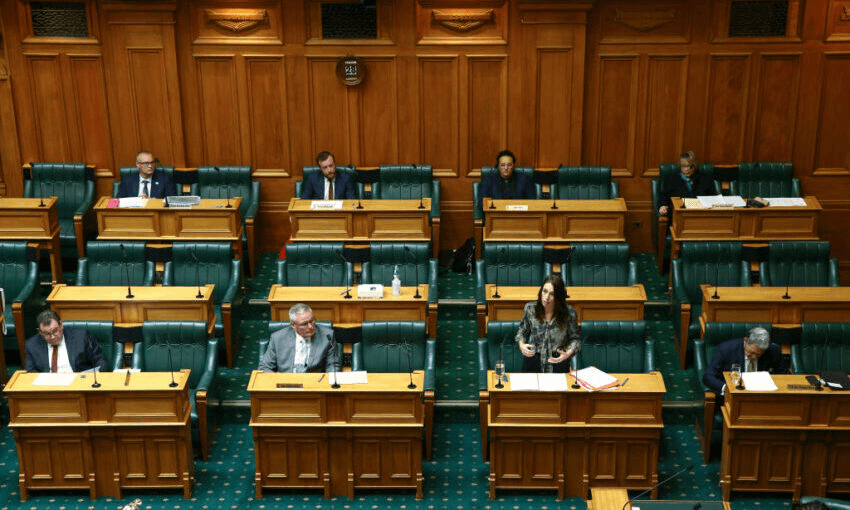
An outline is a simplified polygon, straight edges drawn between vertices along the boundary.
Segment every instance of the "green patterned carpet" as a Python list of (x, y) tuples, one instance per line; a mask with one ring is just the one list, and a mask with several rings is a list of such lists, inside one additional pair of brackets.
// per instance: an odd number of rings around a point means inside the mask
[[(333, 508), (361, 510), (391, 508), (418, 510), (447, 509), (583, 509), (587, 507), (580, 498), (557, 502), (553, 492), (503, 492), (495, 502), (488, 498), (488, 465), (481, 460), (477, 405), (476, 340), (475, 308), (472, 301), (474, 276), (441, 272), (439, 285), (440, 303), (438, 330), (437, 412), (435, 418), (434, 461), (424, 463), (425, 498), (416, 502), (412, 491), (359, 491), (354, 500), (341, 499), (325, 500), (319, 492), (266, 491), (263, 500), (256, 500), (253, 482), (253, 447), (245, 387), (257, 361), (257, 342), (267, 335), (268, 305), (263, 303), (274, 277), (276, 253), (261, 256), (257, 277), (246, 281), (245, 311), (234, 369), (219, 368), (221, 407), (217, 413), (217, 429), (208, 462), (196, 461), (196, 482), (191, 500), (184, 500), (177, 491), (127, 493), (121, 502), (107, 498), (93, 501), (80, 491), (64, 492), (34, 491), (27, 503), (20, 503), (16, 447), (8, 426), (0, 429), (0, 509), (115, 509), (139, 496), (145, 509), (222, 509), (257, 508), (306, 509)], [(664, 415), (664, 426), (659, 464), (659, 479), (663, 479), (689, 464), (697, 466), (690, 472), (676, 478), (660, 489), (660, 498), (719, 500), (717, 444), (713, 461), (704, 467), (693, 418), (702, 412), (702, 399), (693, 369), (680, 370), (676, 361), (665, 276), (658, 277), (652, 254), (641, 254), (637, 256), (641, 282), (645, 285), (649, 300), (645, 311), (649, 335), (656, 340), (658, 361), (667, 387)], [(790, 499), (767, 494), (735, 495), (731, 505), (734, 510), (753, 509), (772, 510), (790, 508)], [(9, 359), (10, 369), (21, 368), (13, 352)], [(4, 406), (2, 422), (8, 424), (8, 412)]]

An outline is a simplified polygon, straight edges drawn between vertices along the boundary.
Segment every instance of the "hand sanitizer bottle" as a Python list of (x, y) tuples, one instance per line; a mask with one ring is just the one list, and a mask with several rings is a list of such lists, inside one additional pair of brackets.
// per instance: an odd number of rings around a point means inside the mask
[(392, 284), (392, 294), (395, 298), (401, 296), (401, 282), (398, 276), (398, 267), (397, 264), (394, 268)]

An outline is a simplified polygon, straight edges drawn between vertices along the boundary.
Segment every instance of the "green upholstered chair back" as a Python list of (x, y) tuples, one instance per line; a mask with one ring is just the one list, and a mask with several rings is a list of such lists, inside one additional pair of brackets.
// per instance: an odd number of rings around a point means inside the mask
[(769, 241), (768, 260), (760, 264), (760, 277), (762, 286), (838, 286), (837, 273), (831, 278), (829, 253), (830, 249), (830, 243), (826, 241)]
[(770, 323), (747, 322), (707, 322), (705, 326), (705, 331), (702, 338), (695, 341), (695, 364), (695, 368), (701, 381), (702, 376), (710, 363), (714, 356), (718, 345), (726, 341), (736, 338), (741, 338), (747, 335), (752, 328), (757, 327), (763, 328), (770, 333), (772, 328)]
[(483, 250), (483, 258), (486, 265), (486, 272), (485, 279), (486, 283), (496, 283), (500, 285), (517, 286), (539, 286), (545, 277), (551, 274), (551, 264), (543, 260), (543, 243), (485, 243)]
[(629, 245), (625, 243), (575, 243), (570, 246), (575, 247), (565, 272), (563, 269), (565, 284), (575, 286), (623, 286), (637, 284), (636, 265), (629, 257)]
[[(364, 194), (363, 193), (364, 187), (363, 183), (359, 182), (359, 176), (354, 165), (336, 165), (336, 171), (346, 174), (351, 180), (355, 188), (356, 197), (363, 198)], [(302, 180), (296, 180), (294, 186), (294, 192), (293, 196), (300, 197), (303, 188), (303, 184), (310, 174), (320, 172), (320, 168), (316, 165), (302, 167)]]
[(24, 196), (31, 197), (44, 197), (57, 196), (57, 215), (61, 218), (71, 218), (82, 204), (87, 201), (92, 202), (94, 187), (93, 176), (87, 171), (84, 163), (32, 163), (31, 181), (27, 183), (30, 190), (25, 190)]
[(738, 172), (737, 179), (730, 182), (730, 194), (739, 195), (746, 198), (757, 197), (782, 197), (799, 196), (799, 186), (794, 183), (792, 162), (743, 162), (738, 164)]
[(617, 198), (618, 192), (616, 193), (612, 190), (611, 171), (610, 167), (598, 166), (573, 166), (565, 167), (558, 167), (557, 198), (562, 199), (608, 199)]
[(63, 326), (67, 328), (75, 328), (87, 330), (93, 338), (97, 341), (107, 363), (109, 370), (114, 370), (122, 366), (116, 366), (117, 359), (120, 359), (121, 354), (118, 349), (123, 348), (123, 344), (119, 344), (114, 340), (113, 331), (113, 321), (82, 320), (80, 321), (62, 321)]
[(432, 197), (433, 193), (432, 169), (431, 165), (381, 165), (379, 169), (379, 181), (372, 185), (373, 197), (377, 199), (415, 199)]
[[(368, 321), (362, 323), (362, 338), (352, 358), (352, 370), (365, 370), (375, 372), (408, 372), (410, 365), (415, 370), (421, 370), (426, 368), (426, 330), (424, 321)], [(407, 362), (410, 355), (410, 364)]]
[(674, 262), (674, 269), (679, 273), (673, 277), (680, 276), (687, 295), (687, 301), (691, 303), (702, 303), (700, 284), (718, 284), (722, 286), (750, 286), (749, 282), (742, 282), (742, 248), (741, 243), (733, 242), (683, 242), (679, 259)]
[(248, 209), (254, 197), (254, 183), (251, 179), (251, 166), (230, 166), (221, 165), (217, 166), (198, 166), (198, 185), (192, 185), (192, 193), (204, 198), (219, 199), (242, 197), (240, 208), (240, 217), (244, 218)]
[[(482, 166), (480, 180), (473, 182), (473, 219), (483, 219), (483, 212), (479, 207), (479, 202), (481, 182), (483, 182), (488, 175), (498, 173), (497, 167), (492, 166)], [(522, 174), (526, 176), (530, 182), (534, 183), (534, 166), (518, 166), (514, 168), (514, 172)], [(542, 186), (539, 184), (534, 184), (537, 199), (542, 199)]]
[(791, 345), (793, 369), (795, 373), (813, 374), (825, 370), (838, 370), (850, 372), (850, 322), (803, 322), (799, 345)]
[[(189, 384), (191, 388), (196, 388), (207, 367), (208, 353), (208, 342), (207, 327), (204, 322), (184, 321), (163, 321), (151, 322), (145, 321), (142, 330), (143, 337), (141, 358), (143, 371), (169, 371), (173, 368), (174, 372), (186, 368), (191, 369)], [(169, 359), (169, 350), (171, 354), (171, 363)]]
[(278, 271), (277, 284), (291, 286), (345, 286), (353, 281), (353, 265), (343, 259), (343, 243), (321, 243), (305, 242), (303, 243), (291, 243), (286, 246), (286, 259), (278, 261)]
[(386, 286), (391, 285), (394, 269), (398, 265), (399, 277), (403, 286), (411, 286), (415, 284), (429, 283), (429, 262), (430, 248), (427, 243), (372, 243), (370, 247), (370, 256), (369, 261), (363, 264), (363, 282), (381, 284)]
[[(34, 258), (34, 250), (28, 250), (27, 241), (0, 241), (0, 287), (4, 288), (7, 308), (11, 310), (13, 302), (27, 284), (33, 268), (38, 268)], [(11, 313), (7, 319), (11, 319)]]
[[(234, 277), (233, 261), (230, 244), (225, 242), (220, 243), (212, 242), (174, 242), (172, 248), (172, 254), (173, 268), (170, 272), (170, 284), (178, 286), (193, 286), (197, 284), (196, 275), (196, 267), (198, 267), (200, 285), (214, 284), (213, 301), (217, 304), (221, 303)], [(199, 263), (195, 263), (192, 253), (198, 258)]]
[[(129, 283), (134, 286), (148, 286), (153, 285), (154, 275), (154, 263), (145, 259), (145, 243), (134, 241), (88, 241), (86, 251), (86, 257), (79, 260), (76, 285), (102, 286), (127, 285), (127, 271), (129, 271)], [(124, 257), (126, 253), (126, 262)]]
[(520, 372), (522, 367), (523, 357), (515, 341), (516, 334), (519, 328), (519, 321), (489, 321), (487, 324), (486, 343), (487, 351), (487, 368), (492, 371), (495, 367), (495, 362), (500, 358), (504, 360), (507, 372)]
[(647, 342), (645, 321), (583, 321), (581, 325), (582, 348), (578, 355), (580, 367), (595, 366), (604, 371), (614, 373), (641, 373), (655, 370), (654, 355), (654, 341)]
[[(680, 171), (680, 167), (678, 162), (674, 163), (662, 163), (659, 167), (659, 176), (651, 181), (651, 190), (652, 194), (653, 210), (657, 211), (659, 206), (664, 180), (670, 175)], [(698, 172), (714, 180), (715, 166), (713, 163), (700, 163), (698, 166)], [(720, 183), (714, 181), (715, 190), (718, 194), (721, 192)]]
[[(137, 175), (139, 171), (137, 166), (123, 166), (119, 168), (119, 174), (118, 179), (113, 182), (112, 196), (116, 197), (118, 193), (120, 182), (126, 177), (132, 175)], [(174, 179), (174, 166), (168, 166), (156, 165), (156, 170), (165, 173)], [(178, 194), (180, 194), (180, 185), (177, 185)]]
[[(534, 166), (514, 166), (514, 173), (522, 174), (527, 177), (530, 182), (534, 183)], [(483, 181), (491, 174), (498, 174), (498, 169), (494, 166), (481, 166), (481, 177), (479, 183)], [(537, 189), (541, 189), (539, 185), (536, 185)]]

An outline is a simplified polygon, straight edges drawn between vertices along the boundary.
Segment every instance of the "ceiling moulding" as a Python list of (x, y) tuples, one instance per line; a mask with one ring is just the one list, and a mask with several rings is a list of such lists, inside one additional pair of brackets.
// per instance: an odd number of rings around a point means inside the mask
[(447, 28), (459, 32), (468, 32), (494, 20), (494, 9), (473, 9), (453, 10), (449, 11), (436, 9), (432, 11), (432, 17), (434, 21)]
[(675, 11), (671, 9), (663, 11), (645, 11), (633, 12), (617, 9), (615, 20), (620, 23), (639, 32), (647, 32), (655, 29), (672, 22), (675, 16)]
[(266, 9), (205, 9), (205, 13), (209, 22), (213, 23), (227, 30), (237, 33), (250, 29), (265, 21), (267, 14)]

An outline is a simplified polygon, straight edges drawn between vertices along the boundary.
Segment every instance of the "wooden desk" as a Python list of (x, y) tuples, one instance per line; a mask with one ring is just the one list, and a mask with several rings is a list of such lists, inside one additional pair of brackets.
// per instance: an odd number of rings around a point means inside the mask
[(822, 207), (814, 196), (805, 197), (806, 207), (781, 207), (710, 209), (685, 209), (681, 197), (672, 197), (673, 211), (671, 229), (672, 236), (671, 257), (678, 258), (682, 241), (759, 241), (782, 240), (818, 240), (818, 222)]
[(40, 248), (46, 248), (50, 254), (52, 280), (54, 284), (64, 282), (59, 234), (60, 230), (57, 213), (57, 197), (51, 197), (43, 199), (44, 207), (40, 206), (42, 199), (38, 198), (0, 198), (0, 239), (6, 240), (37, 241)]
[[(423, 385), (425, 375), (420, 371), (413, 372), (414, 389), (408, 389), (409, 374), (369, 373), (367, 385), (344, 385), (338, 389), (331, 388), (327, 376), (319, 383), (316, 374), (289, 374), (254, 371), (248, 385), (251, 402), (251, 424), (254, 439), (256, 496), (261, 499), (265, 488), (306, 488), (323, 489), (325, 498), (345, 496), (352, 500), (356, 488), (415, 488), (417, 500), (423, 496), (422, 451), (422, 436), (424, 428)], [(280, 384), (303, 384), (303, 389), (288, 390), (276, 387)]]
[[(432, 226), (430, 218), (431, 198), (424, 198), (420, 209), (420, 200), (343, 200), (342, 209), (311, 209), (312, 200), (302, 200), (294, 197), (289, 204), (288, 211), (290, 215), (291, 229), (290, 240), (294, 242), (305, 241), (348, 241), (371, 242), (379, 241), (420, 242), (432, 242), (434, 256), (439, 253), (439, 222), (434, 221), (432, 237)], [(357, 208), (358, 204), (362, 205), (361, 209)]]
[(558, 500), (568, 496), (586, 498), (591, 487), (617, 487), (633, 489), (648, 489), (658, 482), (657, 462), (662, 428), (662, 399), (666, 389), (660, 372), (645, 374), (613, 374), (621, 380), (630, 379), (628, 384), (612, 391), (589, 392), (583, 389), (561, 392), (511, 391), (509, 381), (502, 390), (495, 388), (495, 376), (491, 370), (488, 374), (488, 391), (480, 394), (480, 407), (482, 414), (482, 445), (489, 448), (490, 472), (490, 499), (495, 499), (497, 489), (537, 489), (558, 490)]
[[(635, 501), (629, 509), (639, 507), (644, 510), (680, 510), (687, 509), (720, 510), (731, 510), (728, 501), (699, 501), (693, 500), (689, 501), (677, 500), (652, 500), (640, 499)], [(627, 490), (618, 488), (592, 488), (591, 493), (591, 500), (586, 501), (588, 510), (622, 510), (629, 499)]]
[(796, 325), (805, 322), (823, 322), (850, 321), (850, 287), (789, 287), (788, 292), (790, 299), (782, 299), (786, 291), (786, 287), (717, 287), (718, 300), (713, 298), (715, 287), (704, 283), (701, 287), (703, 299), (701, 322), (703, 330), (705, 322), (765, 322), (776, 324)]
[(772, 375), (780, 391), (756, 392), (736, 389), (729, 379), (723, 408), (723, 442), (719, 478), (724, 501), (729, 500), (732, 491), (789, 492), (795, 502), (803, 496), (823, 496), (829, 493), (850, 493), (850, 464), (847, 460), (850, 451), (850, 393), (825, 389), (820, 392), (809, 390), (796, 391), (788, 389), (789, 384), (806, 385), (805, 375)]
[(241, 197), (230, 198), (231, 208), (226, 208), (227, 199), (201, 199), (200, 205), (184, 209), (166, 207), (161, 199), (150, 199), (144, 208), (107, 208), (110, 197), (101, 197), (96, 203), (94, 209), (97, 215), (98, 240), (138, 240), (162, 242), (185, 241), (230, 241), (237, 258), (242, 258), (242, 225), (240, 215)]
[[(644, 316), (644, 304), (647, 298), (643, 284), (633, 286), (611, 287), (568, 287), (568, 303), (575, 308), (579, 322), (586, 320), (642, 320)], [(523, 287), (499, 286), (498, 291), (501, 297), (494, 298), (495, 285), (489, 283), (484, 287), (488, 306), (478, 305), (478, 334), (482, 339), (486, 334), (486, 325), (488, 321), (521, 321), (525, 302), (536, 300), (539, 288), (527, 286)]]
[[(83, 320), (93, 320), (112, 321), (117, 324), (130, 325), (135, 324), (140, 325), (145, 321), (206, 321), (209, 334), (212, 338), (216, 319), (212, 299), (214, 285), (210, 284), (201, 287), (202, 298), (197, 298), (198, 287), (131, 287), (134, 298), (127, 298), (127, 287), (107, 286), (67, 286), (63, 284), (54, 287), (47, 299), (50, 306), (64, 321)], [(21, 353), (25, 351), (21, 345)]]
[(190, 422), (191, 407), (188, 390), (189, 369), (174, 373), (177, 386), (170, 389), (171, 373), (153, 372), (131, 374), (128, 385), (125, 373), (102, 373), (96, 376), (101, 388), (92, 388), (93, 374), (78, 374), (70, 386), (32, 386), (38, 374), (19, 371), (14, 374), (5, 390), (9, 401), (10, 423), (17, 446), (20, 477), (21, 500), (25, 501), (32, 489), (86, 489), (92, 499), (103, 497), (121, 498), (123, 489), (147, 489), (182, 488), (184, 497), (190, 498), (194, 475)]
[[(553, 243), (588, 242), (625, 242), (624, 228), (627, 211), (625, 200), (621, 198), (606, 200), (556, 200), (558, 209), (552, 209), (553, 200), (511, 200), (483, 198), (483, 211), (485, 219), (483, 234), (483, 242), (515, 242), (519, 241)], [(528, 210), (522, 211), (507, 209), (522, 205)], [(495, 201), (495, 208), (489, 207)]]
[(430, 338), (436, 335), (437, 303), (428, 303), (428, 284), (422, 284), (418, 286), (421, 298), (417, 299), (413, 297), (416, 291), (414, 287), (402, 287), (402, 296), (393, 297), (391, 287), (384, 287), (384, 299), (358, 299), (356, 287), (351, 290), (352, 299), (345, 299), (344, 295), (347, 287), (288, 287), (275, 284), (271, 287), (268, 298), (271, 309), (271, 321), (280, 321), (289, 322), (288, 309), (296, 303), (306, 303), (310, 305), (316, 320), (332, 322), (334, 326), (355, 327), (366, 321), (426, 321), (427, 332)]

